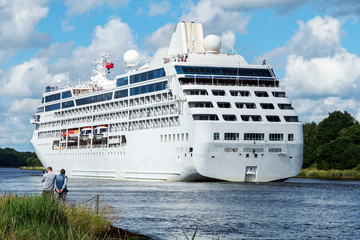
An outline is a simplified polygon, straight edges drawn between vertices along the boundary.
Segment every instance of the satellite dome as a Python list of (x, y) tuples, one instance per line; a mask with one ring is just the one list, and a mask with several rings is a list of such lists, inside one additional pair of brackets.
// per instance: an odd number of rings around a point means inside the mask
[(134, 50), (130, 50), (126, 51), (123, 57), (123, 58), (125, 62), (127, 67), (136, 67), (138, 64), (140, 59), (140, 55), (138, 51)]
[(207, 35), (203, 41), (203, 45), (206, 52), (215, 53), (219, 53), (220, 51), (221, 45), (221, 41), (219, 37), (215, 35)]

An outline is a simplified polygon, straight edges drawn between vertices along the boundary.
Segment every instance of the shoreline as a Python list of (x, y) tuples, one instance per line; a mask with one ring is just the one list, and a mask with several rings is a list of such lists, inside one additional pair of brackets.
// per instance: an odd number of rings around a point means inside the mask
[(360, 171), (355, 169), (339, 170), (330, 169), (328, 170), (319, 170), (315, 168), (305, 168), (307, 169), (302, 169), (298, 175), (294, 177), (297, 178), (307, 178), (328, 179), (333, 179), (354, 180), (359, 180), (360, 178)]
[(31, 167), (21, 166), (23, 167), (19, 167), (19, 169), (24, 170), (45, 170), (45, 168), (43, 167), (33, 167), (29, 166)]

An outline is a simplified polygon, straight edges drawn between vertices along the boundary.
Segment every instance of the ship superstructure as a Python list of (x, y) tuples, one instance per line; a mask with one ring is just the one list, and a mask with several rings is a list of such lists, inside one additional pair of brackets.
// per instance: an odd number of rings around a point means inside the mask
[(92, 82), (62, 87), (46, 87), (42, 101), (31, 121), (36, 127), (31, 141), (39, 158), (44, 166), (52, 166), (55, 170), (66, 169), (69, 176), (139, 180), (188, 181), (209, 180), (244, 181), (257, 182), (281, 180), (297, 175), (301, 169), (303, 142), (302, 127), (289, 99), (270, 66), (265, 63), (261, 65), (248, 64), (240, 54), (220, 54), (221, 40), (213, 34), (204, 38), (202, 24), (181, 22), (175, 26), (168, 53), (161, 62), (156, 62), (137, 67), (139, 60), (139, 53), (130, 49), (124, 56), (124, 60), (129, 69), (125, 74), (116, 76), (115, 80), (107, 80), (108, 71), (115, 66), (109, 61), (109, 56), (104, 55), (97, 64), (97, 68)]

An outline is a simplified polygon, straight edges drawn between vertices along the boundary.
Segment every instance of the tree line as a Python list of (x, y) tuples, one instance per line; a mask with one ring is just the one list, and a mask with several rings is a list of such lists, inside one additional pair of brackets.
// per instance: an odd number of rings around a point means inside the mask
[[(360, 124), (347, 112), (334, 111), (336, 112), (329, 113), (329, 116), (317, 124), (314, 122), (303, 124), (304, 141), (303, 164), (303, 168), (314, 166), (318, 169), (328, 170), (329, 169), (351, 169), (357, 167), (360, 163)], [(19, 152), (11, 148), (0, 148), (0, 167), (41, 166), (43, 166), (34, 152)]]
[(15, 167), (30, 166), (34, 167), (43, 165), (41, 163), (34, 152), (19, 152), (11, 148), (0, 148), (0, 167)]
[(340, 170), (356, 168), (360, 163), (360, 124), (347, 112), (336, 111), (328, 114), (330, 115), (318, 124), (314, 122), (303, 124), (304, 144), (303, 169), (312, 166), (324, 170), (333, 169), (338, 169)]

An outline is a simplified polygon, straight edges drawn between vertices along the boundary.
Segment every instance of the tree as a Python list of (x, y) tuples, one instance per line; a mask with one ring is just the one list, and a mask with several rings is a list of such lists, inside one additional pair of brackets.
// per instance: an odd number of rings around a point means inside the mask
[(316, 134), (315, 134), (317, 126), (315, 122), (311, 122), (313, 123), (305, 123), (303, 126), (304, 147), (303, 158), (303, 167), (306, 168), (310, 166), (314, 163), (315, 163), (317, 156), (317, 148), (318, 146), (316, 138)]
[(342, 113), (341, 111), (335, 111), (331, 113), (330, 112), (328, 117), (321, 121), (316, 129), (316, 136), (318, 143), (318, 145), (322, 145), (330, 142), (338, 137), (341, 130), (345, 128), (351, 127), (355, 122), (355, 119), (347, 112)]

